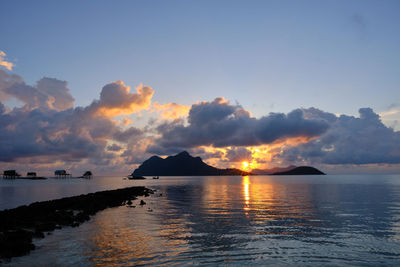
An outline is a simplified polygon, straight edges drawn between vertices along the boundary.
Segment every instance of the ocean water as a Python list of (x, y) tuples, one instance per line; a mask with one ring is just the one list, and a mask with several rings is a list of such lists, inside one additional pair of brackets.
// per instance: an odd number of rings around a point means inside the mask
[(90, 180), (78, 179), (51, 179), (43, 181), (0, 180), (0, 209), (9, 208), (39, 200), (51, 199), (108, 189), (139, 185), (143, 185), (157, 190), (155, 194), (144, 199), (147, 204), (142, 207), (138, 204), (140, 199), (134, 201), (135, 208), (124, 206), (109, 209), (99, 212), (89, 221), (76, 228), (67, 227), (53, 232), (44, 238), (35, 240), (36, 249), (26, 256), (13, 259), (4, 266), (81, 266), (186, 265), (235, 266), (239, 265), (354, 266), (400, 266), (400, 175), (328, 175), (324, 176), (267, 176), (233, 177), (162, 177), (158, 180), (151, 179), (140, 181), (124, 180), (120, 177), (97, 177)]

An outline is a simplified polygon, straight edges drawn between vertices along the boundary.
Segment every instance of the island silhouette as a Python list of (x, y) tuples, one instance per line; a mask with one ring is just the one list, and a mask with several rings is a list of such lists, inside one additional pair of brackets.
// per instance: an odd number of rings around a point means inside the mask
[(203, 160), (199, 157), (194, 157), (190, 155), (187, 151), (183, 151), (173, 156), (169, 156), (164, 159), (158, 156), (153, 156), (148, 159), (141, 164), (132, 174), (132, 176), (220, 176), (225, 175), (251, 175), (251, 173), (238, 169), (234, 168), (220, 169), (209, 165), (203, 162)]
[(149, 176), (228, 176), (264, 175), (266, 174), (271, 175), (299, 175), (320, 174), (324, 174), (324, 173), (315, 168), (307, 166), (295, 167), (297, 166), (289, 166), (285, 168), (275, 168), (267, 170), (256, 170), (249, 172), (234, 168), (220, 169), (207, 164), (199, 157), (192, 157), (187, 151), (183, 151), (175, 155), (169, 156), (164, 159), (158, 156), (153, 156), (143, 162), (138, 168), (133, 171), (132, 176), (134, 177)]
[(323, 172), (313, 167), (309, 166), (299, 166), (301, 167), (296, 167), (292, 169), (285, 171), (278, 172), (271, 174), (274, 175), (326, 175)]

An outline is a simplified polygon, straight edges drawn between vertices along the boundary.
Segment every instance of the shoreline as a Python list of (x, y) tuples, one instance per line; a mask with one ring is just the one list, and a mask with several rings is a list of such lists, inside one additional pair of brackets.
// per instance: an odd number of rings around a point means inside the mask
[(0, 211), (0, 264), (2, 259), (7, 259), (28, 254), (30, 251), (35, 249), (33, 242), (33, 238), (45, 238), (44, 232), (49, 232), (67, 226), (77, 227), (84, 222), (90, 220), (90, 216), (94, 216), (97, 212), (108, 208), (121, 206), (126, 204), (130, 205), (132, 200), (136, 200), (138, 196), (148, 196), (154, 193), (154, 191), (143, 186), (135, 186), (119, 189), (102, 191), (81, 195), (46, 201), (36, 202), (11, 209), (7, 209)]

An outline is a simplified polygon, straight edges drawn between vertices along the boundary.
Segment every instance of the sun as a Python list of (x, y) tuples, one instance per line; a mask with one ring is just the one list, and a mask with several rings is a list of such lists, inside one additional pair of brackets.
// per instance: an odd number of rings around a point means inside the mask
[(249, 163), (247, 161), (243, 161), (242, 164), (242, 165), (245, 170), (248, 166), (249, 168)]

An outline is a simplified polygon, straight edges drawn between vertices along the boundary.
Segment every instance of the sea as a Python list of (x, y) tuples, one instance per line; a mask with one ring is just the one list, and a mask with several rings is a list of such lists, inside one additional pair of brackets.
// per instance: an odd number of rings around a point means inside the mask
[[(45, 238), (33, 240), (36, 247), (30, 254), (3, 262), (3, 266), (137, 266), (146, 265), (169, 266), (180, 265), (221, 266), (267, 266), (400, 266), (400, 175), (342, 175), (306, 176), (228, 176), (164, 177), (154, 180), (150, 177), (145, 180), (128, 180), (121, 177), (97, 177), (86, 179), (8, 180), (0, 179), (0, 209), (12, 208), (33, 202), (77, 195), (104, 190), (140, 185), (156, 190), (155, 194), (132, 201), (134, 207), (123, 206), (103, 210), (78, 227), (67, 227), (47, 233)], [(142, 198), (147, 205), (138, 205)]]

